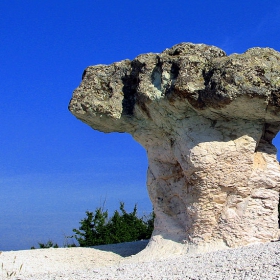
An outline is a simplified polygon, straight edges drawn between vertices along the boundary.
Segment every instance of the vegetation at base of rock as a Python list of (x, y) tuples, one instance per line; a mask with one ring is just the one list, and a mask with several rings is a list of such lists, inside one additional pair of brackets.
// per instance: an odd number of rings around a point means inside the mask
[(58, 248), (58, 245), (57, 244), (52, 242), (52, 241), (49, 240), (47, 243), (38, 243), (40, 248), (42, 249), (43, 248)]
[[(54, 243), (50, 240), (45, 243), (39, 243), (38, 241), (39, 248), (42, 249), (55, 248), (59, 248), (58, 244), (56, 243)], [(36, 249), (33, 245), (31, 248), (32, 249)]]
[[(96, 208), (95, 212), (86, 211), (86, 217), (80, 221), (81, 226), (77, 229), (73, 229), (74, 235), (72, 236), (65, 236), (66, 240), (63, 247), (75, 247), (79, 246), (84, 247), (117, 243), (128, 242), (146, 239), (150, 239), (154, 228), (154, 220), (155, 216), (153, 212), (140, 218), (137, 215), (137, 206), (135, 205), (133, 210), (130, 214), (125, 210), (123, 201), (122, 203), (121, 201), (119, 210), (114, 211), (113, 216), (109, 218), (108, 210), (104, 211), (102, 207)], [(45, 243), (38, 242), (39, 249), (55, 248), (59, 248), (58, 244), (50, 240)], [(79, 245), (75, 244), (75, 242), (67, 243), (71, 239), (74, 238), (78, 241)], [(30, 249), (36, 249), (33, 245)]]
[[(58, 244), (53, 242), (50, 240), (45, 243), (38, 243), (39, 247), (39, 249), (44, 249), (55, 248), (59, 248)], [(67, 248), (72, 247), (76, 247), (78, 246), (74, 243), (71, 244), (67, 243), (62, 247)], [(36, 249), (33, 245), (30, 249)]]
[(140, 218), (137, 215), (137, 209), (136, 205), (131, 213), (129, 213), (125, 210), (123, 201), (120, 204), (120, 213), (117, 209), (111, 218), (108, 217), (108, 210), (104, 211), (101, 207), (97, 208), (94, 212), (86, 211), (86, 217), (80, 221), (81, 226), (77, 229), (73, 229), (74, 235), (73, 237), (78, 241), (80, 246), (83, 247), (118, 243), (135, 241), (150, 238), (153, 230), (154, 220), (154, 213)]

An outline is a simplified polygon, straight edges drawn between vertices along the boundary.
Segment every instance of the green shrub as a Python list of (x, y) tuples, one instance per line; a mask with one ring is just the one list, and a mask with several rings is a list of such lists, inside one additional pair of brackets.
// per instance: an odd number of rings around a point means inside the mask
[[(58, 248), (59, 248), (58, 244), (57, 243), (53, 243), (50, 239), (48, 242), (44, 243), (38, 243), (39, 247), (39, 249)], [(74, 242), (70, 243), (66, 242), (63, 246), (64, 248), (77, 247), (77, 246)], [(29, 249), (36, 249), (35, 246), (33, 246)], [(66, 238), (68, 238), (67, 236)]]
[(49, 248), (56, 248), (60, 247), (55, 243), (55, 244), (50, 240), (46, 243), (38, 243), (38, 244), (41, 250), (43, 247), (44, 249)]
[(86, 217), (80, 221), (81, 226), (77, 229), (73, 229), (74, 235), (81, 247), (93, 246), (100, 245), (117, 243), (135, 241), (150, 238), (153, 230), (154, 214), (150, 214), (149, 217), (137, 217), (137, 209), (136, 204), (132, 213), (128, 213), (124, 208), (124, 203), (120, 202), (120, 212), (116, 210), (111, 218), (108, 218), (108, 210), (104, 211), (101, 207), (97, 208), (94, 213), (86, 210)]

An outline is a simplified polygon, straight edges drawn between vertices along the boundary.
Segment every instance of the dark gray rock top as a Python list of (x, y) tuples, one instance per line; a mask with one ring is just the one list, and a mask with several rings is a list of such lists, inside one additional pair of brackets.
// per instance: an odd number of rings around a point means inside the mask
[(138, 55), (133, 61), (126, 60), (108, 65), (90, 66), (84, 71), (81, 84), (74, 92), (69, 108), (74, 115), (95, 129), (106, 132), (116, 131), (133, 133), (139, 126), (149, 129), (155, 126), (168, 125), (170, 117), (177, 120), (184, 119), (193, 115), (200, 115), (213, 120), (228, 119), (239, 119), (254, 120), (273, 126), (277, 131), (280, 121), (280, 53), (270, 48), (252, 48), (242, 54), (233, 54), (228, 56), (219, 48), (202, 44), (182, 43), (165, 50), (161, 54), (153, 53)]

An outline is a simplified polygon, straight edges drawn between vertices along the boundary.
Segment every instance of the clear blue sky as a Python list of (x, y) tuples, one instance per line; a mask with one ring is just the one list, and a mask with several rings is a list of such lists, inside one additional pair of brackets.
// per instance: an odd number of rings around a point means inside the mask
[[(111, 211), (117, 209), (120, 201), (124, 201), (129, 211), (133, 208), (134, 202), (138, 204), (139, 214), (148, 213), (152, 210), (146, 189), (146, 179), (147, 159), (144, 149), (127, 134), (105, 134), (92, 130), (69, 113), (67, 107), (73, 91), (79, 85), (84, 68), (90, 65), (107, 64), (127, 58), (132, 59), (139, 54), (149, 52), (160, 52), (180, 42), (204, 43), (220, 47), (230, 54), (234, 52), (241, 53), (251, 47), (270, 47), (280, 51), (280, 2), (267, 0), (228, 1), (148, 0), (137, 1), (119, 0), (42, 1), (2, 0), (0, 4), (0, 34), (1, 38), (0, 59), (1, 86), (0, 91), (0, 121), (1, 125), (0, 142), (0, 250), (28, 249), (39, 242), (45, 242), (49, 239), (62, 244), (65, 235), (71, 235), (73, 227), (79, 227), (79, 222), (85, 215), (85, 210), (93, 210), (106, 200), (106, 207)], [(280, 141), (276, 140), (276, 146), (280, 147)]]

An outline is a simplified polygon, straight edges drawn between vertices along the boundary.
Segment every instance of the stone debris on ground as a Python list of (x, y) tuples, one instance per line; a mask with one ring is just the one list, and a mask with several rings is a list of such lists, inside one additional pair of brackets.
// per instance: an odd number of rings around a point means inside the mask
[[(2, 279), (35, 280), (80, 280), (84, 279), (105, 280), (118, 280), (131, 279), (146, 280), (150, 279), (159, 280), (171, 280), (175, 279), (198, 280), (229, 280), (233, 279), (256, 280), (275, 280), (280, 279), (280, 242), (272, 242), (270, 243), (253, 245), (232, 249), (223, 250), (201, 254), (193, 254), (177, 256), (170, 256), (166, 251), (166, 255), (159, 259), (148, 261), (141, 259), (135, 255), (124, 257), (109, 251), (109, 245), (105, 248), (101, 250), (94, 248), (47, 249), (27, 251), (3, 252), (0, 256), (0, 263), (7, 260), (9, 254), (11, 263), (16, 255), (17, 258), (15, 268), (23, 262), (24, 264), (22, 272), (11, 278), (7, 278), (2, 271)], [(130, 251), (135, 253), (147, 243), (136, 242), (114, 245), (111, 250), (127, 253)], [(29, 265), (32, 271), (27, 269)], [(68, 264), (64, 263), (67, 259)]]

